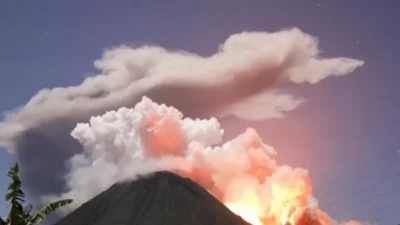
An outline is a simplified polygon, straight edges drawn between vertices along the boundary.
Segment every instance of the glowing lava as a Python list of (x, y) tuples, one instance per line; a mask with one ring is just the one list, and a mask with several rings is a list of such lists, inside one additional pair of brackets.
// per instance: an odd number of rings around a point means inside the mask
[(281, 215), (280, 219), (280, 223), (281, 225), (285, 225), (288, 221), (289, 216), (289, 212), (290, 208), (289, 207), (285, 207), (282, 212)]
[(253, 225), (263, 225), (257, 214), (257, 210), (254, 206), (254, 205), (242, 203), (225, 203), (226, 206), (234, 213), (240, 216), (241, 217), (247, 222)]

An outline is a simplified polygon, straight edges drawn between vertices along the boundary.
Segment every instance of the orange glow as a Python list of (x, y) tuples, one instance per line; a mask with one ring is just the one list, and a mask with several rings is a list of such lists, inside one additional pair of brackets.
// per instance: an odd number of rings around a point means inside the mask
[(234, 213), (240, 216), (241, 217), (247, 222), (253, 225), (263, 225), (258, 215), (257, 214), (257, 210), (254, 205), (247, 204), (243, 203), (244, 204), (238, 203), (225, 203), (226, 206)]
[(141, 124), (141, 137), (144, 141), (143, 144), (145, 144), (147, 149), (146, 154), (153, 157), (161, 157), (167, 155), (172, 155), (176, 156), (181, 155), (186, 145), (186, 141), (178, 122), (170, 119), (168, 120), (159, 115), (155, 113), (156, 114), (149, 114), (144, 117)]
[[(247, 222), (253, 225), (263, 225), (262, 220), (262, 214), (260, 213), (262, 209), (255, 204), (251, 204), (250, 202), (242, 202), (238, 203), (228, 202), (224, 204), (234, 213), (238, 215), (244, 219)], [(280, 214), (279, 219), (279, 223), (280, 225), (284, 225), (288, 222), (291, 222), (289, 218), (290, 217), (291, 207), (287, 206), (288, 207), (284, 207)]]
[(253, 225), (264, 225), (262, 221), (269, 221), (268, 224), (284, 225), (288, 223), (292, 224), (296, 224), (297, 219), (292, 216), (299, 213), (301, 214), (301, 204), (292, 196), (295, 196), (298, 190), (287, 188), (279, 188), (279, 185), (274, 185), (273, 197), (269, 203), (269, 205), (262, 204), (260, 193), (256, 192), (255, 189), (248, 187), (238, 193), (235, 193), (233, 201), (225, 202), (225, 205), (234, 213), (242, 217), (244, 220)]
[(289, 217), (289, 207), (285, 207), (282, 211), (280, 218), (280, 223), (281, 225), (285, 225), (288, 221)]
[(246, 188), (239, 194), (234, 197), (238, 200), (235, 201), (227, 202), (224, 204), (234, 213), (240, 216), (247, 222), (253, 225), (263, 225), (261, 221), (261, 219), (264, 215), (264, 210), (261, 205), (259, 197), (255, 191), (251, 188)]

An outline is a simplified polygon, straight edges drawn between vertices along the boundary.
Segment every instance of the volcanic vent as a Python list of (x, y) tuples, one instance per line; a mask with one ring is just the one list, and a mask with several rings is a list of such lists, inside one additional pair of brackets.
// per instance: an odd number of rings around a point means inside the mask
[(189, 179), (181, 177), (171, 172), (161, 171), (150, 175), (142, 177), (135, 181), (120, 183), (114, 185), (91, 200), (86, 203), (54, 225), (155, 225), (159, 224), (176, 225), (249, 225), (243, 219), (233, 213), (225, 206), (206, 190), (196, 183)]

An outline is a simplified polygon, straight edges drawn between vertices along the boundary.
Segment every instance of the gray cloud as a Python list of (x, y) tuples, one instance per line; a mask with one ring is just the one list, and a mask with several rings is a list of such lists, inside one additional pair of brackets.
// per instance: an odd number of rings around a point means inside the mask
[(245, 32), (232, 35), (223, 43), (215, 54), (207, 57), (180, 51), (171, 51), (155, 46), (145, 46), (137, 48), (122, 46), (106, 50), (102, 57), (93, 64), (100, 71), (98, 75), (85, 79), (79, 86), (63, 87), (41, 90), (27, 103), (19, 108), (7, 113), (4, 120), (0, 125), (0, 146), (6, 147), (9, 151), (16, 154), (23, 170), (22, 177), (32, 195), (36, 197), (51, 193), (60, 193), (64, 188), (63, 177), (66, 173), (64, 162), (74, 154), (82, 151), (82, 147), (69, 134), (78, 122), (86, 122), (90, 117), (123, 107), (132, 107), (145, 95), (154, 101), (176, 107), (188, 117), (201, 117), (235, 115), (245, 119), (264, 119), (282, 117), (286, 111), (293, 110), (304, 101), (287, 93), (278, 92), (280, 82), (307, 83), (314, 84), (330, 76), (340, 76), (348, 74), (358, 67), (363, 65), (364, 61), (347, 58), (320, 58), (317, 39), (297, 29), (289, 29), (272, 33), (264, 32)]

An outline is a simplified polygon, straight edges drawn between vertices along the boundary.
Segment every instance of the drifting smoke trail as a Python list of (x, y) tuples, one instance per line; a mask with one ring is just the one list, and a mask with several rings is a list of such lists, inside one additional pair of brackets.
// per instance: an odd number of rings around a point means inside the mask
[(161, 170), (170, 170), (191, 178), (206, 188), (236, 213), (255, 225), (268, 224), (279, 224), (288, 222), (294, 225), (301, 224), (307, 224), (311, 221), (315, 224), (334, 224), (335, 222), (319, 209), (316, 204), (310, 204), (310, 200), (315, 200), (312, 195), (312, 184), (307, 170), (278, 164), (275, 160), (276, 154), (275, 150), (262, 141), (255, 130), (247, 129), (244, 133), (221, 145), (212, 147), (221, 143), (223, 132), (217, 120), (213, 118), (208, 120), (195, 120), (185, 117), (175, 108), (157, 104), (145, 97), (132, 109), (122, 108), (117, 111), (111, 111), (101, 116), (92, 117), (88, 123), (79, 123), (72, 132), (72, 136), (84, 146), (84, 152), (76, 155), (69, 160), (70, 170), (66, 181), (69, 191), (58, 196), (48, 196), (47, 198), (69, 197), (75, 199), (74, 208), (90, 199), (116, 182), (133, 179), (138, 175)]

